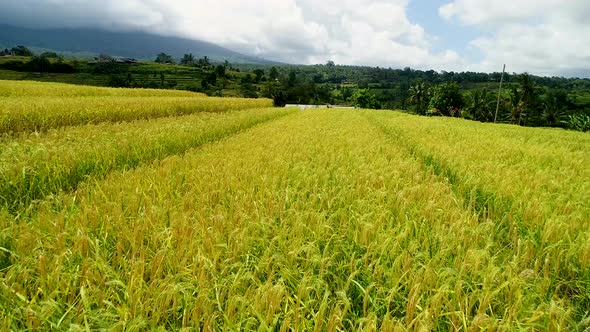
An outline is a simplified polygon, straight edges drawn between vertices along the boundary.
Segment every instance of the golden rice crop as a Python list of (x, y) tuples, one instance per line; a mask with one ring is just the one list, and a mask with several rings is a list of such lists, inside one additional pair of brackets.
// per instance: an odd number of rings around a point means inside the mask
[(590, 136), (577, 132), (474, 123), (449, 119), (422, 119), (417, 122), (415, 117), (381, 112), (364, 113), (398, 142), (404, 142), (413, 155), (440, 176), (451, 183), (456, 193), (463, 196), (469, 203), (469, 207), (484, 220), (493, 220), (496, 225), (495, 235), (502, 246), (497, 249), (512, 252), (515, 248), (520, 255), (515, 255), (510, 262), (514, 269), (543, 280), (547, 299), (561, 299), (572, 304), (572, 317), (580, 321), (587, 317), (590, 306), (590, 189), (590, 156), (587, 152), (590, 145)]
[(392, 134), (403, 139), (416, 156), (437, 169), (439, 173), (453, 179), (462, 189), (479, 190), (480, 200), (487, 205), (480, 208), (522, 220), (523, 225), (540, 231), (550, 221), (560, 223), (559, 227), (544, 228), (543, 232), (571, 233), (576, 234), (586, 229), (586, 221), (590, 220), (590, 156), (587, 152), (590, 141), (590, 136), (583, 133), (509, 126), (497, 126), (477, 123), (473, 124), (445, 119), (424, 119), (418, 122), (411, 116), (391, 116), (385, 113), (373, 112), (371, 116)]
[(214, 98), (162, 97), (83, 97), (26, 97), (21, 98), (0, 98), (0, 134), (6, 133), (13, 134), (21, 132), (44, 131), (53, 128), (105, 122), (116, 122), (159, 117), (185, 115), (200, 112), (222, 112), (226, 111), (268, 107), (272, 106), (272, 101), (267, 99)]
[(109, 123), (57, 129), (43, 134), (26, 134), (16, 139), (0, 139), (0, 205), (5, 205), (12, 211), (21, 211), (27, 208), (32, 201), (63, 190), (70, 190), (76, 187), (78, 183), (103, 176), (114, 169), (131, 168), (142, 162), (148, 162), (175, 154), (181, 154), (187, 150), (221, 138), (265, 121), (287, 114), (293, 110), (271, 108), (219, 113), (202, 113), (186, 116), (145, 120), (128, 123), (113, 124)]
[[(582, 136), (562, 150), (558, 142), (544, 144), (541, 131), (529, 135), (511, 127), (470, 128), (471, 122), (417, 118), (389, 112), (342, 110), (316, 110), (293, 114), (196, 150), (131, 170), (112, 172), (102, 181), (88, 181), (72, 193), (62, 193), (42, 203), (37, 214), (17, 223), (8, 214), (0, 215), (0, 321), (10, 329), (180, 329), (185, 327), (206, 330), (482, 330), (584, 330), (590, 326), (589, 312), (588, 231), (582, 218), (588, 204), (578, 200), (588, 195), (587, 174), (574, 159), (585, 158), (576, 152), (587, 144)], [(576, 169), (546, 186), (533, 183), (528, 191), (525, 184), (547, 174), (556, 175), (562, 164)], [(510, 141), (530, 143), (535, 153), (506, 148)], [(513, 177), (514, 190), (491, 175)], [(550, 152), (560, 151), (556, 165), (542, 157)], [(573, 206), (565, 206), (563, 195), (572, 197)], [(531, 200), (541, 208), (535, 212), (524, 198)], [(569, 218), (578, 226), (564, 225)], [(536, 171), (535, 176), (515, 178)]]
[(0, 80), (0, 97), (70, 97), (109, 96), (114, 97), (118, 96), (135, 97), (206, 97), (201, 93), (196, 93), (187, 91), (173, 90), (145, 89), (112, 88), (65, 84), (61, 83), (52, 83), (28, 81), (20, 81)]

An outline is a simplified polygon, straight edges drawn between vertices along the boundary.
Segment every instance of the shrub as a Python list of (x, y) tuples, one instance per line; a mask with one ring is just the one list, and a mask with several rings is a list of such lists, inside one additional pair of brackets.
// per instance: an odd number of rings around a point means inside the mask
[(569, 116), (569, 120), (567, 121), (569, 128), (575, 130), (579, 131), (586, 132), (590, 131), (590, 116), (583, 114), (576, 114), (578, 115), (573, 115)]

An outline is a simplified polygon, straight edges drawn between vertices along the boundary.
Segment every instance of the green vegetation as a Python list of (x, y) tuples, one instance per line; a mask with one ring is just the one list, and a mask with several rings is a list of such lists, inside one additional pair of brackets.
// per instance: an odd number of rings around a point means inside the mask
[(576, 114), (578, 115), (573, 115), (569, 116), (569, 121), (567, 122), (571, 129), (579, 131), (586, 132), (590, 131), (590, 116), (581, 114)]
[(446, 116), (458, 116), (461, 112), (464, 106), (464, 100), (457, 83), (452, 82), (438, 85), (433, 89), (432, 96), (430, 100), (429, 108), (431, 113)]
[[(301, 111), (274, 108), (252, 109), (251, 100), (156, 95), (149, 98), (150, 90), (112, 89), (28, 83), (0, 99), (22, 104), (50, 100), (52, 94), (87, 107), (91, 115), (97, 98), (146, 100), (173, 110), (174, 104), (160, 103), (167, 98), (191, 101), (203, 110), (192, 114), (115, 123), (108, 121), (93, 126), (74, 120), (78, 125), (1, 137), (0, 148), (0, 324), (10, 330), (181, 330), (358, 330), (381, 331), (414, 330), (522, 330), (583, 331), (590, 328), (590, 168), (590, 135), (580, 132), (482, 123), (447, 117), (421, 117), (393, 111), (326, 109)], [(431, 103), (453, 99), (458, 88), (450, 84), (434, 90)], [(206, 112), (208, 100), (227, 105), (228, 112)], [(532, 98), (518, 98), (518, 103), (530, 113)], [(103, 112), (116, 115), (116, 103), (104, 105)], [(85, 118), (85, 111), (80, 108), (69, 117)], [(486, 95), (478, 95), (475, 102), (487, 103)], [(414, 103), (427, 101), (413, 96)]]
[(164, 53), (160, 53), (156, 58), (155, 61), (156, 63), (165, 64), (175, 64), (175, 62), (172, 56), (169, 55)]
[(368, 109), (377, 109), (381, 108), (381, 107), (374, 94), (373, 94), (367, 89), (359, 89), (351, 96), (351, 100), (354, 106), (356, 107)]
[(0, 78), (18, 80), (58, 81), (68, 83), (121, 87), (186, 90), (203, 93), (212, 96), (224, 96), (273, 99), (275, 106), (290, 104), (324, 104), (352, 106), (377, 109), (400, 109), (422, 115), (458, 116), (483, 122), (493, 122), (510, 123), (523, 126), (577, 128), (569, 123), (569, 116), (590, 116), (590, 79), (537, 77), (527, 74), (507, 74), (497, 113), (494, 101), (497, 97), (500, 72), (491, 74), (467, 72), (463, 73), (392, 69), (345, 66), (339, 66), (330, 61), (327, 65), (305, 66), (295, 66), (249, 65), (214, 62), (206, 56), (200, 58), (190, 52), (177, 59), (166, 53), (160, 53), (150, 62), (138, 62), (134, 59), (116, 58), (105, 55), (98, 56), (94, 61), (67, 60), (46, 52), (45, 56), (0, 58)]
[(419, 82), (409, 87), (409, 95), (408, 99), (410, 103), (415, 105), (415, 110), (417, 114), (421, 115), (425, 115), (428, 108), (429, 101), (430, 97), (430, 93), (428, 85), (425, 84), (425, 82)]
[(26, 57), (33, 56), (33, 53), (26, 47), (21, 45), (13, 47), (10, 51), (10, 54), (16, 56), (24, 56)]

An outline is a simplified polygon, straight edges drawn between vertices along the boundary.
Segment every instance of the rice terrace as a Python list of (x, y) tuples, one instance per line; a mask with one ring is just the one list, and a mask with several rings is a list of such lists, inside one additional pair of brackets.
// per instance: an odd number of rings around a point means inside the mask
[(482, 123), (452, 118), (424, 117), (386, 110), (272, 108), (272, 100), (209, 97), (193, 92), (88, 87), (51, 83), (0, 81), (0, 325), (3, 330), (271, 330), (362, 331), (433, 330), (557, 330), (586, 331), (590, 326), (590, 135), (583, 132)]

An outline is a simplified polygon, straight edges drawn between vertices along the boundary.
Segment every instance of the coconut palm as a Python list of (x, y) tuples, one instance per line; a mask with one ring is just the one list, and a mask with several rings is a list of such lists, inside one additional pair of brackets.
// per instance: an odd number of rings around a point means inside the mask
[(428, 104), (429, 94), (429, 88), (427, 84), (423, 82), (419, 82), (411, 86), (409, 90), (409, 99), (410, 103), (416, 105), (416, 112), (422, 115), (426, 114), (426, 109)]
[(538, 99), (540, 92), (533, 79), (532, 76), (527, 73), (523, 73), (519, 78), (520, 85), (518, 91), (519, 101), (517, 105), (520, 110), (517, 112), (519, 116), (517, 124), (522, 124), (529, 119), (538, 118), (541, 116), (541, 105)]
[(511, 123), (514, 124), (520, 125), (526, 113), (525, 114), (524, 104), (522, 100), (522, 95), (519, 89), (512, 87), (510, 94), (510, 102), (512, 110), (511, 117)]
[(536, 97), (537, 88), (532, 78), (528, 73), (525, 73), (520, 76), (519, 80), (520, 86), (521, 101), (524, 103), (525, 107), (530, 107), (534, 101), (535, 95)]
[(526, 120), (528, 116), (534, 116), (534, 112), (538, 110), (537, 105), (538, 89), (531, 75), (524, 73), (519, 78), (519, 88), (513, 87), (510, 96), (513, 111), (511, 123), (521, 125)]
[(468, 100), (468, 105), (467, 110), (475, 120), (486, 122), (492, 122), (494, 119), (495, 106), (496, 102), (493, 95), (488, 90), (483, 89), (474, 91), (470, 96)]
[(546, 125), (555, 127), (563, 124), (566, 118), (566, 113), (567, 113), (565, 105), (559, 103), (557, 97), (553, 94), (549, 94), (546, 99), (543, 103), (542, 117)]

